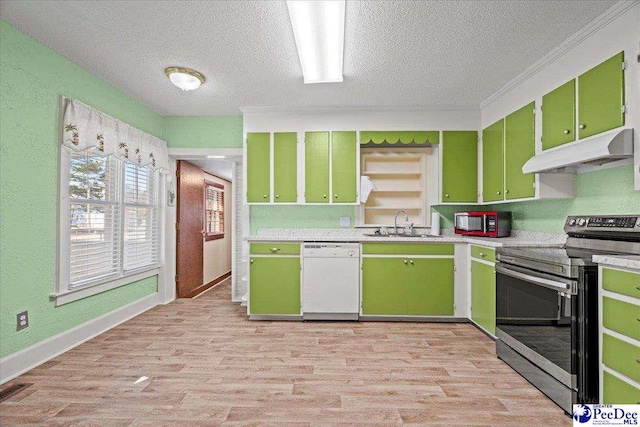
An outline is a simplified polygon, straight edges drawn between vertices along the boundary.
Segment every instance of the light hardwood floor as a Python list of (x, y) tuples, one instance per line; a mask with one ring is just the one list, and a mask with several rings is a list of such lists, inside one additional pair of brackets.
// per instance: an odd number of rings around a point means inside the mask
[[(570, 426), (572, 420), (543, 395), (496, 357), (493, 341), (469, 324), (294, 322), (260, 322), (247, 320), (244, 308), (230, 303), (230, 287), (227, 281), (195, 299), (182, 299), (165, 306), (159, 306), (75, 348), (9, 383), (34, 383), (30, 388), (0, 404), (0, 424), (136, 426), (182, 425), (205, 426), (267, 425), (280, 426), (386, 425), (473, 426)], [(148, 376), (148, 380), (134, 384), (141, 376)]]

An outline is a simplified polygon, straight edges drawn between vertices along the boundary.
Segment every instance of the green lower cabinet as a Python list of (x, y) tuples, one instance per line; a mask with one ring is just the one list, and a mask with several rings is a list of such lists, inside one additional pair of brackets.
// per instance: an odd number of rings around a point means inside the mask
[(477, 131), (443, 131), (442, 148), (442, 202), (477, 202), (477, 153), (478, 135)]
[(276, 256), (272, 257), (252, 257), (250, 263), (250, 288), (249, 303), (250, 314), (300, 315), (301, 310), (300, 277), (301, 261), (299, 257), (291, 257)]
[(407, 283), (408, 269), (402, 258), (365, 258), (362, 259), (362, 313), (368, 315), (407, 315)]
[(476, 323), (492, 334), (495, 334), (496, 315), (495, 276), (494, 266), (476, 261), (471, 261), (471, 319)]
[(297, 134), (294, 132), (282, 132), (278, 133), (274, 133), (274, 203), (293, 203), (297, 202)]
[(624, 73), (624, 51), (614, 56), (586, 72), (578, 77), (578, 132), (581, 139), (612, 129), (623, 126), (625, 122), (625, 113), (623, 109), (625, 102)]
[(329, 132), (305, 132), (305, 203), (329, 203)]
[(247, 133), (246, 141), (247, 191), (246, 196), (249, 203), (270, 203), (270, 133)]
[(436, 259), (422, 258), (418, 259), (410, 258), (409, 263), (407, 313), (409, 315), (452, 316), (454, 312), (454, 260), (449, 258)]
[(530, 198), (535, 196), (535, 187), (534, 189), (535, 178), (535, 174), (524, 174), (521, 169), (527, 161), (535, 155), (535, 101), (508, 115), (505, 119), (505, 140), (504, 144), (505, 170), (505, 200), (513, 199)]
[(450, 316), (454, 314), (454, 260), (450, 258), (415, 258), (408, 257), (364, 257), (362, 263), (362, 311), (364, 315), (431, 316)]
[(483, 201), (502, 201), (504, 198), (503, 192), (504, 186), (504, 119), (502, 119), (483, 130), (482, 145), (483, 183)]
[(356, 170), (357, 162), (357, 140), (355, 131), (337, 131), (332, 133), (331, 155), (332, 157), (332, 203), (355, 203), (357, 198), (358, 174)]
[(621, 340), (605, 333), (602, 336), (602, 363), (614, 370), (621, 373), (634, 380), (640, 383), (640, 348), (626, 341)]
[(640, 316), (640, 305), (633, 304), (613, 298), (602, 297), (602, 312), (603, 326), (606, 328), (640, 341)]
[(640, 390), (632, 385), (607, 372), (603, 372), (603, 404), (640, 404)]

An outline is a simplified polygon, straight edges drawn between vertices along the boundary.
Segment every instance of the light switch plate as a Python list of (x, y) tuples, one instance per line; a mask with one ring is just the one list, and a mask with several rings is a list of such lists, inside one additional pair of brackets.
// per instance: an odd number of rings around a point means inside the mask
[(349, 217), (340, 217), (340, 226), (343, 227), (347, 227), (351, 226), (351, 218)]

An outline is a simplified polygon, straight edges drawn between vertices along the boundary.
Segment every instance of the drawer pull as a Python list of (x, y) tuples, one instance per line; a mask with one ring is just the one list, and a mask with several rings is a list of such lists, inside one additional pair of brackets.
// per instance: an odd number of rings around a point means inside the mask
[(414, 260), (410, 259), (412, 260), (409, 261), (412, 266), (414, 264)]
[(408, 260), (406, 258), (404, 261), (405, 266), (406, 265), (408, 264)]
[(480, 252), (480, 256), (483, 258), (485, 258), (487, 256), (484, 252)]
[(275, 253), (279, 252), (280, 250), (280, 248), (270, 248), (270, 252)]

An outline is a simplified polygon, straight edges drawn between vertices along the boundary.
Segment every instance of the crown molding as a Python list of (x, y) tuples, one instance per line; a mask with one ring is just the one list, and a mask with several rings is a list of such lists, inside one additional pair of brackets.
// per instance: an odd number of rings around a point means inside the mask
[(513, 89), (517, 87), (525, 81), (555, 61), (571, 49), (633, 7), (638, 5), (638, 1), (634, 0), (622, 0), (615, 4), (587, 25), (571, 36), (536, 62), (521, 73), (512, 79), (490, 96), (480, 103), (480, 109), (484, 109)]
[(466, 105), (437, 105), (433, 106), (302, 106), (298, 107), (286, 106), (272, 106), (240, 107), (240, 111), (244, 114), (257, 113), (287, 113), (291, 114), (302, 113), (336, 113), (359, 112), (383, 112), (404, 111), (408, 112), (435, 111), (449, 111), (453, 110), (460, 111), (479, 111), (479, 107)]

